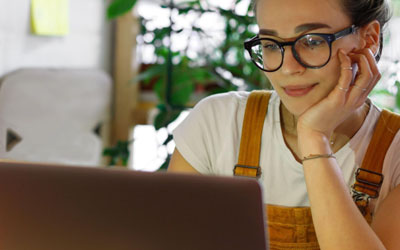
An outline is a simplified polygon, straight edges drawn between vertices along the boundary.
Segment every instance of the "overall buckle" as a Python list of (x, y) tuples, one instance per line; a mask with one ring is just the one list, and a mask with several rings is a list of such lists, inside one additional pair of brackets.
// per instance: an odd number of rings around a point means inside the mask
[(233, 172), (234, 172), (234, 176), (247, 177), (249, 177), (259, 179), (261, 175), (261, 168), (259, 167), (250, 166), (237, 164), (238, 165), (235, 165)]
[[(361, 168), (358, 168), (355, 175), (356, 177), (356, 181), (360, 182), (358, 183), (366, 184), (371, 186), (378, 187), (378, 188), (382, 185), (384, 177), (383, 174), (379, 173), (369, 170)], [(360, 178), (360, 176), (359, 175), (363, 172), (365, 172), (369, 174), (375, 175), (379, 177), (379, 181), (377, 182), (371, 182)]]
[[(379, 190), (383, 182), (384, 176), (380, 173), (365, 169), (361, 168), (358, 168), (355, 174), (356, 179), (356, 183), (352, 187), (352, 197), (362, 214), (365, 215), (371, 198), (372, 199), (379, 197)], [(375, 182), (361, 178), (362, 173), (369, 175), (374, 175), (379, 178)]]

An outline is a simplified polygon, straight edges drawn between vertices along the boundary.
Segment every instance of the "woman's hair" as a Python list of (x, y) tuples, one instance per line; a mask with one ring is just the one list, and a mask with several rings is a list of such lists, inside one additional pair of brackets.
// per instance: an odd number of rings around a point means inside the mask
[[(343, 9), (350, 18), (352, 20), (352, 24), (356, 25), (357, 27), (361, 27), (369, 23), (374, 20), (377, 20), (380, 24), (381, 28), (380, 35), (380, 45), (379, 50), (375, 58), (378, 62), (382, 54), (383, 42), (383, 29), (389, 20), (391, 16), (390, 8), (386, 0), (340, 0), (342, 4)], [(252, 0), (253, 8), (255, 14), (258, 0)]]

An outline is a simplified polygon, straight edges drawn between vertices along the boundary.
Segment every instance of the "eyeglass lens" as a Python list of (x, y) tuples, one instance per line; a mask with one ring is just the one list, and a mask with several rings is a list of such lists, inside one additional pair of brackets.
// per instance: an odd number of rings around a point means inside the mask
[[(328, 42), (322, 37), (318, 35), (306, 35), (295, 41), (294, 48), (300, 62), (304, 65), (310, 67), (318, 67), (322, 66), (327, 63), (330, 57), (330, 46)], [(269, 71), (273, 71), (278, 69), (281, 65), (283, 61), (284, 50), (280, 45), (273, 40), (265, 39), (261, 39), (258, 43), (254, 44), (252, 48), (252, 59), (259, 67)]]

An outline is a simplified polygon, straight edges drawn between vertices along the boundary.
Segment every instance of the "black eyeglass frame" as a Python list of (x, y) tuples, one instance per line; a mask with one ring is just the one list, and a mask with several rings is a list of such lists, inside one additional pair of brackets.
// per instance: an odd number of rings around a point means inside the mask
[[(254, 64), (260, 69), (266, 72), (274, 72), (280, 69), (283, 64), (284, 56), (285, 51), (284, 46), (291, 46), (292, 50), (292, 53), (297, 61), (304, 67), (314, 69), (322, 68), (330, 61), (332, 52), (332, 43), (337, 40), (347, 35), (352, 34), (356, 32), (358, 28), (354, 25), (337, 32), (332, 34), (320, 33), (308, 33), (301, 36), (296, 39), (296, 40), (288, 42), (279, 42), (273, 39), (269, 38), (260, 38), (259, 35), (249, 40), (244, 42), (244, 47), (248, 52)], [(295, 49), (294, 44), (299, 40), (311, 35), (316, 35), (321, 37), (327, 41), (329, 46), (329, 56), (327, 60), (323, 65), (319, 66), (310, 66), (302, 62), (300, 58)], [(276, 69), (272, 70), (268, 70), (261, 67), (255, 62), (252, 56), (252, 48), (253, 46), (261, 44), (261, 41), (266, 41), (264, 40), (275, 42), (279, 47), (282, 55), (282, 59), (280, 65)]]

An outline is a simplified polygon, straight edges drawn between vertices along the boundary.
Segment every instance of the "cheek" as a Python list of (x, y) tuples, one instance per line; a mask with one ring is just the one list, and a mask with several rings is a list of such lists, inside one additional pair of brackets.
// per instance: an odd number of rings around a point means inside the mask
[(274, 73), (263, 72), (265, 76), (269, 81), (274, 88), (275, 90), (276, 88), (275, 83), (278, 83), (279, 82), (278, 78), (279, 79), (278, 75), (280, 74)]
[(341, 69), (340, 62), (336, 54), (334, 55), (333, 55), (329, 63), (324, 67), (315, 71), (318, 71), (319, 78), (324, 88), (325, 89), (332, 90), (338, 83), (340, 77)]

